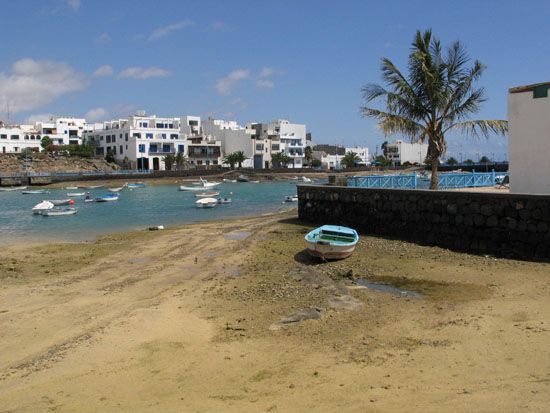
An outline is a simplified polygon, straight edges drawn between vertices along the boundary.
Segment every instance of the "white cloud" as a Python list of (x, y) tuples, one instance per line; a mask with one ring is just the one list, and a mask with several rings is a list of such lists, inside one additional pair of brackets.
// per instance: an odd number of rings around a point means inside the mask
[(170, 75), (170, 72), (168, 70), (157, 67), (144, 68), (142, 67), (128, 67), (120, 72), (119, 75), (120, 78), (130, 78), (134, 79), (143, 80), (152, 77), (165, 77)]
[(255, 84), (257, 88), (262, 89), (270, 89), (274, 88), (275, 85), (273, 81), (265, 79), (258, 79)]
[(216, 90), (221, 94), (226, 95), (230, 94), (232, 90), (236, 83), (249, 77), (250, 73), (249, 69), (238, 69), (229, 73), (226, 77), (219, 79), (216, 85)]
[(221, 21), (215, 21), (210, 24), (209, 29), (212, 31), (223, 31), (228, 30), (228, 28), (227, 24)]
[(9, 102), (10, 110), (14, 113), (30, 110), (46, 105), (58, 97), (67, 93), (84, 90), (89, 84), (88, 78), (82, 73), (78, 72), (70, 66), (64, 63), (47, 60), (39, 61), (29, 58), (16, 61), (11, 68), (11, 73), (0, 73), (0, 107), (5, 107)]
[(103, 66), (98, 67), (93, 74), (93, 77), (97, 77), (112, 76), (114, 73), (112, 66), (108, 65), (101, 65)]
[(160, 27), (154, 30), (150, 36), (148, 37), (148, 41), (156, 40), (166, 36), (173, 32), (189, 26), (193, 25), (193, 21), (186, 19), (188, 20), (183, 20), (166, 26)]
[(67, 3), (69, 7), (70, 8), (74, 11), (76, 11), (80, 8), (81, 2), (80, 0), (67, 0)]
[(101, 34), (95, 39), (97, 43), (104, 44), (109, 43), (111, 40), (111, 36), (106, 32), (105, 32)]
[(50, 114), (34, 114), (36, 115), (31, 115), (24, 119), (23, 123), (26, 124), (33, 124), (36, 122), (42, 122), (47, 121), (54, 115)]
[(91, 122), (95, 122), (101, 120), (105, 120), (109, 114), (108, 110), (104, 108), (100, 107), (89, 110), (90, 111), (86, 112), (85, 117), (87, 121)]
[(259, 75), (257, 76), (260, 78), (265, 78), (270, 77), (278, 73), (275, 69), (268, 67), (263, 67), (261, 70)]

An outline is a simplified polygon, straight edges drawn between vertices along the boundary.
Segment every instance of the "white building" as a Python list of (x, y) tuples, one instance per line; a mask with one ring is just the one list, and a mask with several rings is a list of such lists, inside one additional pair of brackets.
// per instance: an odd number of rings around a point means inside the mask
[(402, 165), (407, 162), (414, 164), (424, 164), (428, 149), (428, 144), (402, 142), (402, 140), (397, 140), (393, 143), (388, 143), (385, 150), (385, 154), (386, 158), (396, 164)]
[(319, 151), (315, 150), (317, 151), (313, 151), (313, 158), (319, 160), (324, 168), (333, 169), (341, 169), (341, 160), (345, 156), (337, 153), (335, 154), (329, 154), (324, 151)]
[(550, 83), (541, 83), (537, 84), (516, 87), (509, 89), (508, 102), (510, 191), (514, 193), (541, 194), (550, 194), (550, 160), (549, 156), (550, 150), (550, 102), (549, 91)]
[(224, 155), (239, 151), (243, 152), (247, 159), (243, 162), (242, 167), (251, 168), (255, 165), (253, 164), (254, 156), (254, 144), (253, 137), (256, 131), (249, 127), (240, 126), (236, 121), (227, 121), (221, 120), (209, 119), (202, 122), (202, 130), (205, 135), (212, 137), (221, 143), (221, 153)]
[(357, 155), (360, 159), (361, 160), (356, 163), (359, 165), (368, 165), (371, 163), (369, 157), (369, 149), (366, 147), (346, 147), (345, 150), (346, 153), (351, 152), (353, 152), (357, 154)]
[(87, 124), (85, 118), (61, 117), (54, 116), (47, 121), (39, 121), (35, 123), (35, 129), (40, 132), (42, 136), (47, 136), (53, 141), (54, 145), (58, 145), (81, 144), (84, 130), (87, 129)]
[(117, 161), (122, 162), (127, 158), (132, 169), (165, 170), (164, 158), (167, 154), (186, 153), (186, 143), (183, 135), (180, 130), (180, 118), (159, 118), (154, 115), (148, 116), (142, 113), (127, 118), (103, 122), (100, 127), (87, 128), (83, 138), (84, 142), (96, 147), (96, 155), (104, 156), (111, 152)]
[(41, 141), (42, 137), (39, 131), (38, 131), (31, 125), (25, 125), (7, 126), (0, 122), (0, 153), (21, 153), (24, 149), (28, 148), (34, 151), (41, 151)]

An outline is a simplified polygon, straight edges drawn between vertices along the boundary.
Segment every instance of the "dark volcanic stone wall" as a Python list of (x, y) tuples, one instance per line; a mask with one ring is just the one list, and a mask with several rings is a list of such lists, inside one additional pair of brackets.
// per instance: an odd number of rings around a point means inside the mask
[(298, 187), (300, 219), (315, 223), (346, 225), (364, 233), (388, 236), (459, 250), (523, 258), (550, 258), (550, 196), (448, 191), (376, 189), (307, 185)]

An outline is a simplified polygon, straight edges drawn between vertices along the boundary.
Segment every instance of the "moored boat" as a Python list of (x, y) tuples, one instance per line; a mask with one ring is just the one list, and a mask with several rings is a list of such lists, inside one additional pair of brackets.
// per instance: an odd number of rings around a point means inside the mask
[(108, 194), (101, 196), (95, 198), (95, 202), (106, 202), (117, 201), (119, 197), (119, 195), (114, 193), (112, 194)]
[(298, 200), (298, 196), (296, 195), (288, 195), (287, 197), (286, 195), (284, 202), (297, 202)]
[(65, 205), (74, 204), (74, 201), (71, 199), (62, 199), (58, 200), (48, 200), (55, 206), (60, 206)]
[(121, 186), (123, 187), (118, 187), (108, 188), (106, 189), (110, 192), (114, 192), (113, 193), (119, 192), (125, 187)]
[(54, 208), (54, 204), (50, 201), (44, 200), (36, 205), (32, 208), (33, 214), (41, 214), (45, 211), (46, 211), (50, 210)]
[(45, 194), (50, 192), (46, 190), (45, 190), (24, 190), (20, 192), (23, 194)]
[(67, 193), (67, 196), (70, 197), (75, 197), (84, 196), (87, 194), (84, 192), (76, 192), (72, 193)]
[(237, 179), (237, 182), (249, 182), (250, 180), (248, 176), (243, 175), (239, 175)]
[(352, 254), (359, 239), (358, 233), (353, 229), (347, 227), (328, 225), (324, 225), (308, 233), (305, 237), (307, 244), (307, 251), (310, 255), (324, 259), (341, 259), (349, 257)]
[(136, 182), (134, 183), (130, 183), (126, 184), (126, 187), (132, 189), (136, 188), (140, 188), (145, 187), (145, 183), (141, 182)]
[(215, 198), (203, 198), (196, 201), (196, 207), (199, 208), (211, 208), (215, 207), (218, 203), (218, 200)]
[(0, 192), (8, 192), (22, 190), (24, 190), (28, 187), (26, 186), (18, 186), (14, 187), (0, 187)]
[(222, 181), (226, 183), (235, 183), (238, 181), (235, 179), (225, 179), (225, 177)]
[(195, 197), (200, 198), (209, 198), (216, 197), (221, 193), (213, 191), (211, 192), (207, 192), (195, 193)]
[(218, 204), (228, 204), (232, 202), (231, 198), (218, 198), (217, 200)]
[(313, 182), (311, 181), (313, 180), (305, 176), (302, 176), (300, 180), (302, 182), (309, 183)]
[(42, 212), (42, 215), (47, 217), (52, 216), (62, 216), (73, 215), (77, 213), (77, 209), (75, 208), (56, 208)]

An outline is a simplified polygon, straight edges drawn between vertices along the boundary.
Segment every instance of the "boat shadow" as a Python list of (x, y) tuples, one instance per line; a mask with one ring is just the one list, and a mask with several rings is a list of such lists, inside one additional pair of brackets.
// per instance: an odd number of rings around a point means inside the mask
[(317, 257), (315, 257), (311, 256), (307, 251), (307, 249), (303, 249), (303, 250), (299, 252), (294, 255), (294, 259), (295, 261), (305, 265), (314, 266), (320, 265), (324, 263), (325, 262)]

